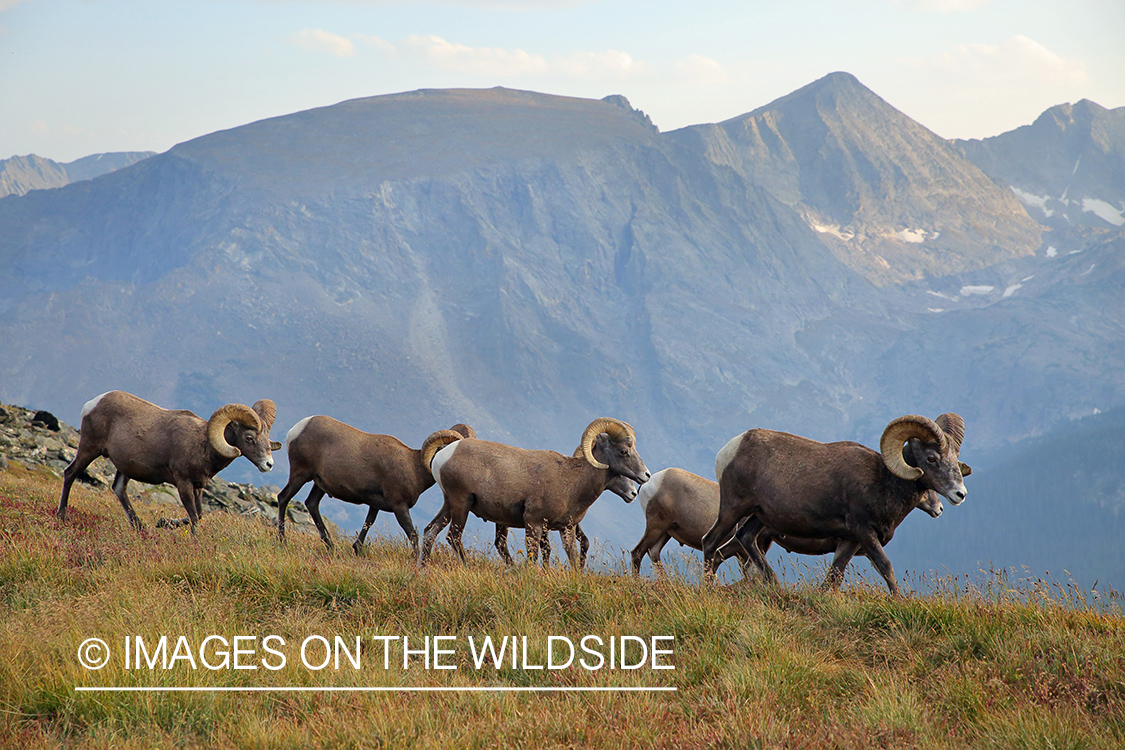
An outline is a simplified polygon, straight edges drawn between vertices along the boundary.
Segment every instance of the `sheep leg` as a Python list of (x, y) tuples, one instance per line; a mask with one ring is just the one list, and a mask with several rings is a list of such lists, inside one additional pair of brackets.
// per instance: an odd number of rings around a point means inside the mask
[(60, 501), (56, 515), (60, 522), (65, 522), (65, 518), (71, 486), (77, 477), (83, 473), (86, 469), (100, 454), (87, 448), (80, 442), (79, 448), (74, 459), (65, 469)]
[(837, 545), (834, 557), (822, 588), (827, 589), (838, 589), (842, 582), (846, 568), (852, 558), (860, 548), (860, 543), (850, 540), (840, 539)]
[[(639, 576), (642, 561), (645, 554), (647, 553), (651, 556), (651, 550), (655, 543), (660, 539), (664, 532), (654, 525), (646, 525), (646, 529), (641, 539), (631, 552), (632, 570), (633, 574)], [(654, 566), (656, 561), (653, 557)]]
[(514, 565), (514, 561), (510, 553), (507, 543), (508, 527), (502, 524), (496, 524), (496, 531), (494, 545), (502, 560), (507, 565)]
[(539, 560), (539, 552), (544, 530), (544, 523), (525, 523), (525, 543), (527, 551), (527, 561), (529, 565), (536, 564)]
[[(740, 508), (732, 508), (720, 502), (720, 508), (718, 516), (711, 528), (703, 537), (702, 546), (706, 577), (712, 577), (722, 560), (718, 553), (718, 549), (734, 535), (736, 528), (746, 515)], [(761, 528), (760, 522), (757, 529)], [(759, 563), (759, 568), (763, 567)]]
[(468, 512), (469, 514), (467, 503), (463, 508), (451, 509), (449, 522), (450, 528), (447, 534), (447, 541), (461, 559), (462, 564), (467, 565), (467, 559), (462, 540), (462, 535), (467, 522)]
[[(419, 536), (414, 526), (410, 515), (409, 508), (404, 505), (399, 505), (394, 511), (395, 518), (411, 543), (414, 555), (418, 554)], [(363, 541), (363, 534), (362, 532), (358, 541), (361, 545)]]
[(285, 534), (285, 529), (287, 510), (287, 506), (291, 500), (309, 479), (300, 479), (292, 473), (287, 484), (278, 495), (278, 534), (280, 543), (285, 543), (286, 539)]
[[(356, 556), (360, 555), (367, 534), (370, 528), (376, 519), (379, 510), (375, 506), (370, 506), (364, 523), (355, 541), (352, 546)], [(417, 554), (417, 549), (415, 544), (415, 554)]]
[(737, 536), (738, 542), (758, 569), (765, 581), (769, 583), (777, 583), (778, 579), (758, 543), (758, 537), (764, 527), (762, 523), (758, 518), (751, 516), (739, 530)]
[(203, 488), (199, 487), (194, 489), (194, 502), (197, 519), (201, 519), (203, 510), (202, 502)]
[(137, 516), (129, 500), (127, 493), (127, 485), (130, 479), (118, 470), (115, 476), (112, 486), (113, 491), (125, 511), (131, 525), (138, 531), (142, 530), (142, 525)]
[(580, 548), (579, 568), (585, 570), (587, 555), (590, 545), (590, 543), (588, 538), (581, 529), (580, 525), (576, 525), (575, 530)]
[[(550, 542), (550, 530), (546, 525), (544, 527), (540, 541), (540, 549), (542, 556), (542, 565), (546, 567), (549, 565), (552, 549)], [(560, 539), (562, 532), (560, 529)]]
[(317, 528), (322, 540), (330, 552), (334, 549), (334, 544), (330, 537), (319, 510), (319, 505), (326, 492), (314, 482), (313, 486), (305, 502), (306, 507)]
[(884, 579), (892, 596), (899, 596), (897, 580), (890, 561), (878, 539), (872, 534), (869, 538), (865, 539), (862, 545), (870, 561)]
[(576, 569), (580, 567), (577, 545), (576, 528), (576, 524), (567, 524), (560, 532), (561, 540), (569, 562), (572, 569)]
[[(188, 515), (187, 521), (190, 525), (192, 534), (196, 535), (199, 516), (196, 511), (196, 491), (194, 485), (189, 481), (182, 480), (175, 483), (182, 503)], [(127, 481), (122, 483), (122, 490), (119, 496), (123, 504), (128, 502), (124, 490), (124, 485)], [(115, 479), (114, 487), (116, 492), (117, 484), (117, 480)], [(132, 513), (131, 508), (127, 508), (127, 513)]]
[(435, 517), (428, 523), (423, 532), (422, 547), (419, 557), (419, 565), (424, 565), (431, 553), (434, 542), (437, 536), (441, 531), (450, 521), (450, 514), (448, 502), (445, 502)]
[(661, 560), (661, 554), (663, 548), (671, 538), (670, 534), (664, 532), (650, 548), (648, 552), (653, 565), (654, 572), (660, 575), (664, 574), (665, 570)]

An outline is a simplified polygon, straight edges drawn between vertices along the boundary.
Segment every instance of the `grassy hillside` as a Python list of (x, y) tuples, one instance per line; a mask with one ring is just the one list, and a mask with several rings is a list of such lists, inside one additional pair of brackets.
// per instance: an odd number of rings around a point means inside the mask
[[(943, 595), (891, 599), (880, 589), (861, 587), (828, 594), (809, 585), (701, 587), (674, 576), (666, 581), (519, 568), (506, 571), (486, 556), (463, 568), (443, 548), (434, 565), (419, 571), (401, 541), (377, 539), (361, 560), (344, 545), (329, 555), (312, 535), (295, 535), (283, 550), (268, 525), (231, 515), (209, 514), (194, 540), (184, 530), (131, 533), (112, 494), (75, 487), (67, 527), (53, 520), (58, 480), (14, 467), (0, 474), (0, 746), (7, 747), (539, 747), (1108, 748), (1125, 746), (1125, 619), (1056, 587), (968, 589), (948, 580)], [(445, 659), (455, 670), (399, 669), (401, 654), (393, 648), (389, 671), (373, 635), (454, 636), (460, 649), (469, 636), (528, 636), (530, 664), (544, 664), (547, 637), (674, 635), (674, 670), (476, 669), (463, 648)], [(184, 658), (169, 669), (124, 669), (120, 644), (138, 634), (151, 644), (161, 635), (198, 645), (208, 636), (283, 637), (287, 664), (268, 670), (261, 646), (242, 662), (257, 670), (192, 670)], [(676, 687), (676, 693), (165, 692), (77, 692), (76, 686), (230, 687), (469, 686)], [(365, 639), (361, 668), (311, 670), (299, 663), (297, 644), (313, 634)], [(105, 639), (114, 655), (104, 669), (89, 672), (78, 663), (79, 644), (92, 636)]]

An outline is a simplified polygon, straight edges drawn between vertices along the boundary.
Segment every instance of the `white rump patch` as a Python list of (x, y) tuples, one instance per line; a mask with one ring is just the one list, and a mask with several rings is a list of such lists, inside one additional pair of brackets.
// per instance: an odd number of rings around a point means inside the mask
[(445, 464), (453, 455), (462, 441), (458, 440), (443, 447), (436, 453), (431, 462), (431, 472), (436, 482), (444, 493), (444, 487), (440, 478), (441, 470)]
[(286, 441), (287, 445), (291, 445), (306, 427), (308, 423), (313, 417), (310, 416), (302, 419), (289, 430), (286, 436)]
[(746, 433), (741, 433), (730, 440), (717, 454), (715, 468), (716, 481), (721, 481), (722, 474), (725, 469), (733, 459), (743, 438)]
[(657, 494), (661, 484), (668, 470), (664, 469), (652, 474), (649, 480), (640, 487), (637, 497), (643, 511), (647, 512), (647, 507), (653, 496)]
[(85, 403), (81, 412), (81, 419), (84, 419), (98, 404), (110, 392), (106, 392)]

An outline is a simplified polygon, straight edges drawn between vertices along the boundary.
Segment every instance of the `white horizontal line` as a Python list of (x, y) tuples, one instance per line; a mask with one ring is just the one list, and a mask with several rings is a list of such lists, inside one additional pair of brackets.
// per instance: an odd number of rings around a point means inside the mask
[(523, 686), (476, 686), (454, 687), (432, 686), (363, 686), (351, 687), (329, 686), (320, 687), (306, 686), (247, 686), (243, 687), (231, 686), (209, 687), (190, 686), (186, 687), (145, 686), (105, 686), (87, 687), (75, 686), (75, 691), (84, 692), (672, 692), (677, 691), (678, 687), (632, 687), (628, 686), (614, 687), (580, 687), (558, 686), (539, 687)]

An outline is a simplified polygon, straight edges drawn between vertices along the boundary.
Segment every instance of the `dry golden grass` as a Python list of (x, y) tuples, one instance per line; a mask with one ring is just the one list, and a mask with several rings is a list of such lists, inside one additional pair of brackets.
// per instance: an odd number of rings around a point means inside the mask
[[(114, 497), (76, 486), (66, 526), (53, 519), (59, 481), (17, 468), (0, 473), (0, 747), (502, 747), (1119, 748), (1125, 746), (1125, 623), (1118, 612), (1101, 611), (1060, 591), (952, 585), (942, 594), (891, 599), (881, 590), (860, 586), (829, 594), (802, 583), (781, 589), (749, 585), (699, 586), (680, 574), (658, 581), (618, 575), (503, 567), (482, 555), (463, 568), (443, 549), (432, 566), (420, 571), (401, 540), (376, 539), (360, 559), (345, 544), (329, 555), (314, 536), (294, 535), (285, 549), (277, 545), (273, 529), (258, 521), (219, 514), (207, 515), (195, 539), (186, 530), (131, 532)], [(539, 664), (547, 635), (675, 635), (675, 671), (473, 669), (462, 647), (467, 636), (527, 635)], [(195, 645), (209, 635), (281, 635), (290, 659), (282, 670), (124, 669), (118, 653), (102, 671), (86, 671), (77, 661), (77, 646), (91, 636), (115, 646), (137, 633), (148, 639), (184, 635)], [(294, 645), (309, 635), (454, 635), (461, 640), (457, 671), (382, 669), (382, 646), (365, 645), (363, 668), (314, 671), (300, 665)], [(78, 692), (76, 686), (674, 686), (670, 693), (160, 693)]]

